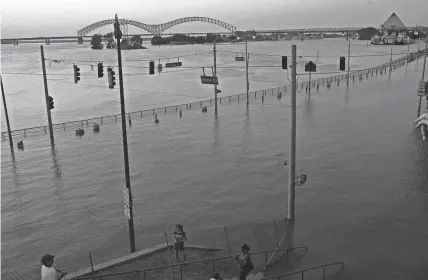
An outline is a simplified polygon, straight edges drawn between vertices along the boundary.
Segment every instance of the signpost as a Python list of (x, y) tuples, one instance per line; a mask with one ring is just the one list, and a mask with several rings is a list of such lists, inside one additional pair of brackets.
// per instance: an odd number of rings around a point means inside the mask
[(203, 75), (205, 76), (201, 76), (201, 80), (202, 84), (207, 84), (218, 85), (218, 78), (214, 76), (207, 76)]
[(130, 212), (129, 197), (129, 191), (125, 185), (124, 189), (123, 194), (124, 192), (124, 211), (125, 215), (128, 219), (129, 221), (131, 218)]
[(167, 63), (165, 64), (165, 68), (179, 67), (182, 66), (182, 62), (173, 62), (171, 63)]
[(305, 65), (305, 72), (309, 72), (309, 94), (310, 96), (311, 84), (311, 74), (312, 72), (316, 72), (316, 65), (311, 61), (309, 62)]

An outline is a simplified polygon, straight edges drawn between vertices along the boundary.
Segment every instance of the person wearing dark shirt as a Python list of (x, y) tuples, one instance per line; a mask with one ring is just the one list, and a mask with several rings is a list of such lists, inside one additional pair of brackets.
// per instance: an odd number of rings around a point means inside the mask
[(249, 251), (251, 250), (247, 244), (243, 244), (241, 247), (241, 251), (242, 251), (241, 255), (240, 255), (235, 258), (239, 261), (240, 269), (240, 273), (239, 280), (245, 280), (248, 275), (254, 268)]
[(180, 260), (180, 255), (183, 255), (183, 259), (186, 263), (187, 259), (186, 254), (185, 255), (184, 248), (184, 242), (188, 241), (187, 240), (187, 237), (185, 232), (183, 230), (183, 226), (180, 224), (179, 223), (176, 227), (176, 231), (174, 231), (173, 238), (174, 238), (175, 246), (176, 259), (178, 263)]

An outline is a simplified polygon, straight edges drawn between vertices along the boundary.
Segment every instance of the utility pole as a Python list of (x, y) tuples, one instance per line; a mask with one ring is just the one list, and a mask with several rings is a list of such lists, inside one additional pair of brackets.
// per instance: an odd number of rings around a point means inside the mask
[(129, 210), (129, 215), (128, 219), (129, 227), (130, 249), (131, 253), (135, 252), (135, 239), (134, 235), (133, 212), (133, 202), (131, 189), (130, 176), (129, 165), (127, 135), (126, 125), (125, 104), (124, 98), (123, 77), (122, 69), (121, 48), (121, 44), (120, 39), (122, 38), (122, 34), (120, 29), (120, 25), (116, 13), (115, 17), (114, 32), (117, 42), (117, 52), (118, 56), (119, 76), (120, 95), (121, 109), (121, 116), (122, 122), (123, 142), (124, 158), (125, 170), (125, 174), (126, 188), (128, 192)]
[(247, 39), (247, 33), (246, 31), (245, 38), (245, 42), (246, 58), (245, 57), (246, 63), (246, 84), (247, 102), (247, 107), (249, 104), (249, 79), (248, 75), (249, 59)]
[(10, 124), (9, 120), (8, 113), (5, 96), (3, 84), (1, 75), (0, 77), (1, 89), (3, 101), (5, 114), (7, 126), (9, 139), (10, 144), (12, 151), (13, 149), (13, 142), (11, 133)]
[(45, 63), (45, 59), (43, 45), (40, 46), (41, 52), (41, 57), (43, 76), (44, 82), (45, 100), (47, 113), (49, 129), (50, 136), (51, 146), (54, 146), (55, 145), (54, 140), (53, 129), (52, 125), (52, 121), (49, 102), (49, 96), (46, 71)]
[[(214, 77), (217, 77), (216, 68), (216, 42), (217, 36), (214, 40), (213, 53), (214, 51)], [(214, 87), (215, 99), (215, 112), (216, 116), (218, 112), (217, 105), (217, 97), (218, 89), (217, 91), (217, 86), (215, 83)]]
[(347, 85), (349, 85), (350, 77), (350, 59), (351, 45), (351, 41), (349, 35), (349, 29), (347, 33), (348, 41), (348, 63), (347, 80)]
[[(425, 77), (425, 73), (426, 63), (428, 52), (428, 37), (426, 37), (425, 40), (425, 49), (424, 60), (422, 72), (422, 77), (421, 82), (424, 82)], [(419, 100), (418, 111), (417, 117), (419, 117), (421, 112), (422, 99), (422, 95), (421, 95)], [(422, 129), (424, 129), (423, 126)], [(419, 88), (418, 89), (419, 91)]]
[(296, 49), (296, 45), (292, 45), (292, 49), (291, 82), (292, 86), (291, 95), (291, 101), (290, 108), (291, 112), (290, 125), (290, 141), (289, 154), (290, 158), (289, 175), (288, 198), (288, 220), (293, 223), (295, 215), (295, 175), (296, 153), (296, 93), (297, 87), (296, 80), (297, 72)]

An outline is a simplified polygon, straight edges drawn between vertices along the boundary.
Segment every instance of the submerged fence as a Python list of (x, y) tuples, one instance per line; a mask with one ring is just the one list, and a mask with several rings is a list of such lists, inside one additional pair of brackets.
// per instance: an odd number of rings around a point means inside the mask
[[(382, 75), (392, 71), (424, 55), (424, 51), (418, 51), (401, 57), (386, 63), (370, 68), (350, 71), (349, 77), (349, 81), (355, 82), (355, 77), (361, 81), (378, 75)], [(173, 112), (177, 114), (181, 114), (186, 110), (199, 109), (204, 106), (214, 106), (214, 98), (193, 102), (135, 111), (126, 113), (128, 121), (134, 118), (145, 118), (149, 117), (153, 118), (157, 115), (163, 113), (169, 113)], [(111, 115), (61, 123), (52, 125), (54, 130), (64, 130), (82, 128), (92, 126), (95, 122), (99, 125), (121, 121), (121, 114)], [(298, 91), (305, 89), (307, 92), (314, 88), (318, 91), (320, 87), (325, 87), (329, 88), (334, 85), (339, 86), (342, 80), (348, 81), (348, 75), (346, 71), (334, 76), (323, 77), (309, 81), (304, 81), (297, 84)], [(249, 92), (249, 101), (261, 98), (262, 102), (270, 95), (280, 97), (290, 89), (290, 86), (282, 86), (256, 91)], [(25, 137), (29, 134), (44, 132), (46, 135), (48, 132), (48, 126), (33, 127), (11, 131), (12, 136), (21, 136)], [(226, 103), (237, 102), (247, 102), (247, 93), (241, 93), (234, 95), (226, 96), (218, 98), (219, 105)], [(7, 132), (1, 132), (2, 139), (6, 139), (8, 136)]]
[[(252, 252), (265, 252), (256, 255), (253, 259), (257, 270), (263, 271), (266, 264), (272, 265), (279, 260), (285, 260), (288, 251), (284, 249), (290, 248), (291, 244), (287, 232), (287, 220), (276, 220), (262, 223), (245, 224), (230, 226), (223, 226), (200, 229), (187, 228), (184, 224), (188, 239), (185, 246), (210, 249), (215, 250), (209, 258), (218, 258), (215, 264), (215, 270), (225, 275), (236, 276), (236, 264), (229, 258), (240, 253), (240, 248), (243, 243), (249, 244)], [(90, 271), (91, 266), (95, 267), (107, 262), (124, 257), (129, 255), (129, 237), (126, 225), (119, 233), (104, 241), (104, 245), (94, 249), (75, 250), (68, 255), (56, 255), (54, 266), (58, 269), (66, 271), (70, 274), (85, 271)], [(175, 265), (175, 254), (171, 249), (168, 256), (168, 250), (162, 254), (154, 254), (144, 257), (136, 269), (131, 263), (126, 267), (126, 271), (141, 270), (156, 267), (162, 267), (158, 269), (152, 269), (145, 275), (151, 279), (159, 279), (160, 275), (176, 274), (179, 267)], [(41, 255), (34, 258), (33, 264), (27, 265), (13, 263), (9, 264), (2, 262), (2, 279), (7, 280), (17, 279), (40, 280), (40, 257), (47, 252), (31, 252), (32, 255)], [(175, 226), (156, 235), (148, 236), (143, 235), (143, 230), (136, 230), (135, 234), (137, 251), (151, 249), (165, 249), (167, 245), (173, 244), (172, 232)], [(188, 268), (186, 273), (193, 273), (197, 272), (199, 276), (212, 276), (212, 263), (210, 261), (196, 264)], [(132, 273), (127, 273), (125, 278), (113, 277), (101, 279), (143, 279), (141, 278), (133, 278)], [(107, 274), (113, 272), (103, 268), (98, 274)], [(189, 256), (188, 262), (199, 260), (193, 258)], [(306, 251), (304, 247), (295, 246)]]

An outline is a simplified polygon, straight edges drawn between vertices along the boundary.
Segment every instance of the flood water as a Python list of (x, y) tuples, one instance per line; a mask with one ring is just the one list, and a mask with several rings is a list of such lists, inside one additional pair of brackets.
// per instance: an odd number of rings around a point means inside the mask
[[(353, 272), (357, 271), (364, 277), (378, 273), (390, 279), (416, 279), (426, 271), (428, 238), (427, 201), (428, 181), (428, 147), (413, 128), (417, 103), (416, 90), (423, 62), (419, 60), (397, 70), (390, 75), (381, 75), (353, 83), (347, 88), (344, 82), (329, 89), (322, 87), (308, 98), (302, 89), (298, 95), (297, 124), (297, 173), (308, 173), (308, 182), (296, 193), (296, 240), (324, 253), (327, 258), (347, 262)], [(150, 117), (134, 118), (128, 132), (131, 178), (134, 201), (135, 228), (137, 236), (152, 236), (171, 228), (178, 220), (189, 228), (204, 228), (277, 219), (286, 216), (288, 172), (282, 163), (287, 160), (289, 137), (289, 94), (280, 99), (268, 94), (263, 104), (260, 97), (252, 98), (248, 110), (243, 101), (221, 102), (217, 118), (210, 107), (205, 115), (198, 107), (183, 111), (182, 119), (176, 112), (159, 113), (160, 122), (157, 126)], [(11, 153), (7, 139), (1, 145), (2, 278), (19, 270), (30, 273), (39, 264), (40, 256), (48, 252), (55, 253), (59, 259), (102, 249), (108, 254), (110, 248), (127, 245), (127, 222), (123, 213), (124, 174), (120, 121), (102, 125), (98, 135), (89, 130), (80, 138), (73, 136), (73, 130), (55, 131), (56, 150), (51, 149), (48, 136), (43, 133), (15, 137), (14, 142), (24, 139), (25, 149)], [(201, 64), (209, 74), (212, 61), (212, 45), (197, 46), (151, 47), (147, 50), (123, 52), (127, 112), (212, 98), (212, 86), (200, 84)], [(87, 45), (53, 44), (45, 47), (46, 57), (60, 61), (48, 63), (49, 90), (56, 104), (51, 116), (55, 123), (116, 114), (120, 112), (118, 89), (109, 90), (106, 78), (99, 80), (89, 66), (102, 60), (105, 66), (115, 63), (115, 50), (92, 51)], [(269, 66), (281, 66), (280, 55), (291, 55), (290, 44), (297, 43), (299, 60), (298, 73), (304, 73), (304, 64), (310, 60), (316, 62), (320, 73), (338, 72), (339, 56), (347, 56), (347, 42), (343, 38), (305, 41), (255, 42), (249, 44), (250, 65), (265, 66), (249, 68), (251, 90), (271, 88), (288, 84), (287, 71)], [(46, 125), (42, 76), (4, 74), (3, 78), (12, 129)], [(218, 46), (218, 73), (222, 97), (245, 92), (245, 68), (243, 62), (234, 62), (234, 57), (245, 51), (244, 44)], [(2, 46), (2, 73), (41, 73), (39, 45)], [(389, 61), (390, 46), (367, 46), (365, 42), (352, 41), (351, 69), (362, 69)], [(148, 59), (180, 56), (184, 68), (151, 76), (147, 75)], [(73, 61), (81, 67), (81, 82), (75, 86), (72, 74)], [(407, 52), (407, 46), (394, 46), (395, 58)], [(6, 129), (2, 107), (2, 132)], [(299, 82), (308, 78), (300, 74)]]

